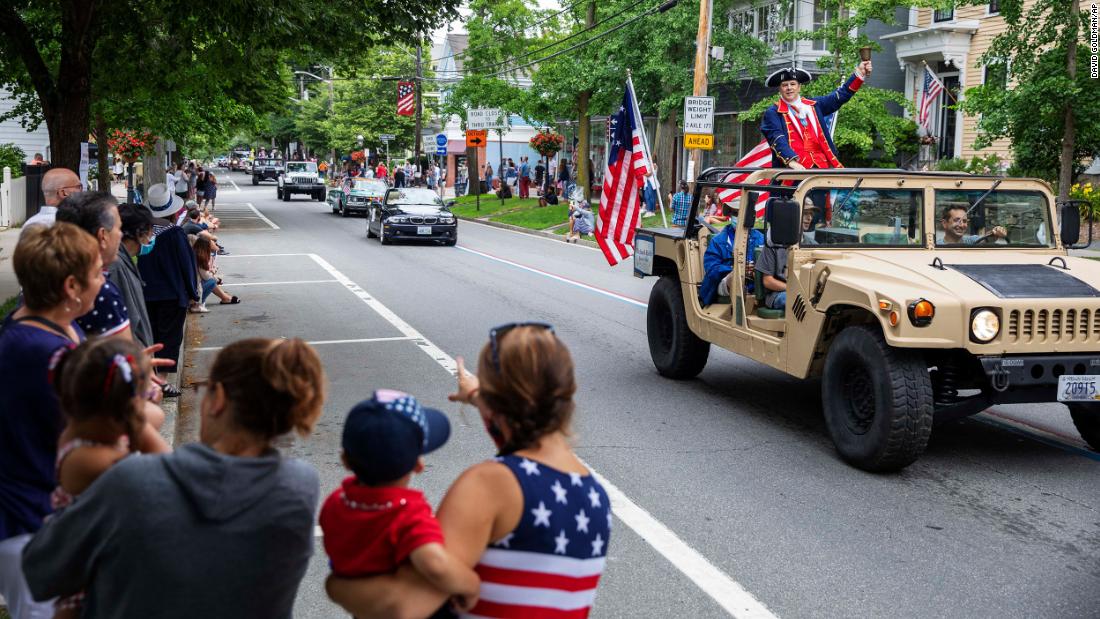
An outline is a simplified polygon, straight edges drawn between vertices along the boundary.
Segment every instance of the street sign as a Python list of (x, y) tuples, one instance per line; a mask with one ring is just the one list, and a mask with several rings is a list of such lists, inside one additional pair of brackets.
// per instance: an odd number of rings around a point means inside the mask
[(165, 147), (167, 152), (174, 152), (176, 149), (176, 145), (174, 141), (170, 139), (166, 141), (166, 147)]
[(684, 134), (713, 134), (714, 102), (714, 97), (685, 97), (684, 120)]
[(435, 140), (437, 146), (445, 147), (448, 143), (448, 139), (446, 135), (441, 133), (436, 135)]
[(475, 148), (483, 146), (487, 144), (487, 131), (483, 129), (479, 130), (466, 130), (466, 146), (469, 147)]
[(448, 154), (448, 150), (446, 145), (437, 145), (436, 154), (440, 156), (444, 156)]
[(714, 146), (714, 136), (705, 134), (685, 134), (684, 139), (684, 148), (689, 149), (693, 149), (712, 150)]
[(499, 129), (504, 128), (502, 111), (498, 108), (469, 108), (467, 118), (467, 127), (470, 129), (476, 129), (480, 130), (489, 129)]
[(391, 134), (381, 134), (380, 133), (379, 138), (381, 141), (386, 142), (392, 141), (395, 139), (395, 135)]

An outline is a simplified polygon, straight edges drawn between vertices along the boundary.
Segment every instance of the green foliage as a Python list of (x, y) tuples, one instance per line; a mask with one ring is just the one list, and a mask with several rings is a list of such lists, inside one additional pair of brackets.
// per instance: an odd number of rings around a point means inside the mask
[(1090, 183), (1080, 183), (1071, 186), (1069, 194), (1070, 199), (1083, 201), (1084, 203), (1079, 206), (1081, 212), (1082, 220), (1100, 221), (1100, 187), (1095, 187)]
[(948, 158), (938, 160), (935, 165), (935, 171), (946, 171), (963, 172), (967, 171), (967, 163), (965, 159), (959, 158)]
[(22, 165), (26, 159), (25, 152), (15, 144), (7, 143), (5, 144), (0, 144), (0, 172), (5, 167), (10, 167), (13, 179), (22, 176)]
[(962, 158), (939, 159), (935, 165), (935, 171), (947, 171), (964, 172), (977, 175), (1003, 175), (1003, 162), (997, 154), (994, 153), (984, 157), (974, 156), (968, 161)]

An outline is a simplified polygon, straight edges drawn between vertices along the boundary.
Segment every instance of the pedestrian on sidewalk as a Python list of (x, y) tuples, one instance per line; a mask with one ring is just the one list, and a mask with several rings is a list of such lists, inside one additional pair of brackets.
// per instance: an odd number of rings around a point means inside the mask
[(215, 208), (218, 188), (216, 176), (211, 172), (207, 172), (204, 201), (204, 206), (209, 207), (209, 211), (213, 212)]
[(194, 161), (188, 162), (187, 171), (187, 199), (193, 200), (196, 199), (196, 191), (199, 173), (201, 171), (201, 167), (197, 170)]
[(29, 228), (36, 226), (50, 226), (56, 221), (57, 206), (66, 198), (82, 191), (83, 187), (78, 176), (73, 171), (66, 168), (56, 168), (48, 171), (43, 175), (41, 187), (45, 203), (36, 214), (25, 221), (20, 236), (26, 233)]
[(545, 184), (544, 180), (546, 177), (546, 167), (541, 159), (539, 159), (534, 169), (535, 171), (535, 183), (537, 194), (542, 195), (545, 191)]
[(691, 206), (691, 196), (688, 192), (688, 183), (682, 179), (678, 184), (679, 190), (674, 194), (670, 194), (669, 198), (672, 211), (671, 226), (682, 228), (686, 226)]
[(120, 157), (116, 157), (114, 162), (113, 169), (114, 180), (117, 184), (123, 181), (125, 169), (125, 165)]
[(529, 198), (530, 194), (529, 190), (531, 181), (529, 159), (527, 156), (521, 156), (519, 171), (519, 198)]
[[(138, 258), (138, 267), (145, 285), (144, 294), (154, 340), (164, 346), (155, 356), (176, 362), (179, 356), (187, 310), (191, 302), (199, 300), (195, 257), (185, 231), (172, 221), (183, 209), (184, 201), (178, 196), (172, 195), (164, 184), (156, 184), (149, 188), (146, 204), (156, 219), (153, 226), (156, 242), (152, 251)], [(181, 392), (166, 381), (164, 393), (166, 397), (177, 397)], [(160, 369), (166, 373), (176, 372), (175, 366)]]
[[(526, 588), (539, 588), (541, 609), (548, 616), (587, 616), (605, 564), (610, 534), (610, 505), (606, 491), (573, 452), (571, 426), (576, 388), (574, 365), (568, 350), (547, 324), (519, 323), (494, 327), (478, 358), (479, 377), (465, 371), (463, 359), (458, 360), (458, 390), (450, 399), (476, 406), (489, 435), (499, 450), (498, 457), (472, 466), (451, 485), (437, 513), (446, 541), (446, 548), (482, 576), (478, 603), (469, 613), (474, 616), (530, 617), (529, 599), (514, 592)], [(331, 598), (357, 617), (428, 616), (448, 602), (446, 593), (432, 586), (406, 566), (393, 573), (360, 579), (329, 578), (326, 588)]]
[(49, 380), (50, 359), (60, 350), (75, 346), (84, 340), (84, 334), (74, 320), (92, 309), (103, 281), (99, 248), (90, 235), (73, 225), (63, 222), (50, 226), (34, 226), (21, 235), (11, 261), (23, 295), (23, 305), (4, 320), (0, 333), (0, 593), (13, 617), (52, 618), (52, 603), (34, 602), (24, 578), (21, 561), (22, 550), (51, 511), (50, 494), (56, 484), (55, 463), (63, 422), (57, 395)]
[(124, 459), (105, 472), (73, 505), (50, 520), (26, 547), (23, 563), (31, 590), (39, 600), (87, 590), (85, 617), (290, 617), (299, 585), (312, 553), (319, 485), (316, 471), (307, 462), (280, 454), (274, 440), (293, 431), (308, 437), (321, 413), (326, 381), (318, 354), (301, 339), (278, 340), (254, 338), (236, 342), (218, 352), (208, 380), (199, 382), (200, 442), (182, 446), (175, 453)]
[(126, 203), (118, 207), (121, 224), (122, 239), (119, 246), (117, 259), (109, 265), (108, 270), (111, 280), (115, 283), (125, 302), (130, 322), (130, 327), (133, 338), (146, 348), (155, 344), (143, 292), (144, 283), (141, 278), (136, 262), (139, 256), (146, 255), (152, 251), (155, 241), (152, 215), (145, 206)]

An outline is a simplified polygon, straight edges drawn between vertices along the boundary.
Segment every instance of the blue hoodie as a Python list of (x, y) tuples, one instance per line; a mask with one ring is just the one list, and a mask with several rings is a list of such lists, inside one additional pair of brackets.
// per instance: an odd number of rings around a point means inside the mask
[[(715, 302), (717, 296), (718, 286), (722, 279), (732, 271), (733, 248), (737, 225), (735, 219), (719, 233), (712, 238), (705, 253), (703, 262), (705, 271), (704, 278), (699, 288), (699, 298), (701, 305), (705, 307)], [(760, 231), (753, 229), (748, 237), (747, 256), (752, 257), (756, 247), (763, 246), (765, 239)]]

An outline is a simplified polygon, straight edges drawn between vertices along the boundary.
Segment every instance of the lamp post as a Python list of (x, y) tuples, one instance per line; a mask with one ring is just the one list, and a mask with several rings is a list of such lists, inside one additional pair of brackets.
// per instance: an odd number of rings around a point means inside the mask
[(365, 168), (366, 160), (366, 153), (364, 147), (364, 136), (360, 133), (357, 137), (357, 142), (359, 150), (363, 151), (363, 162)]

